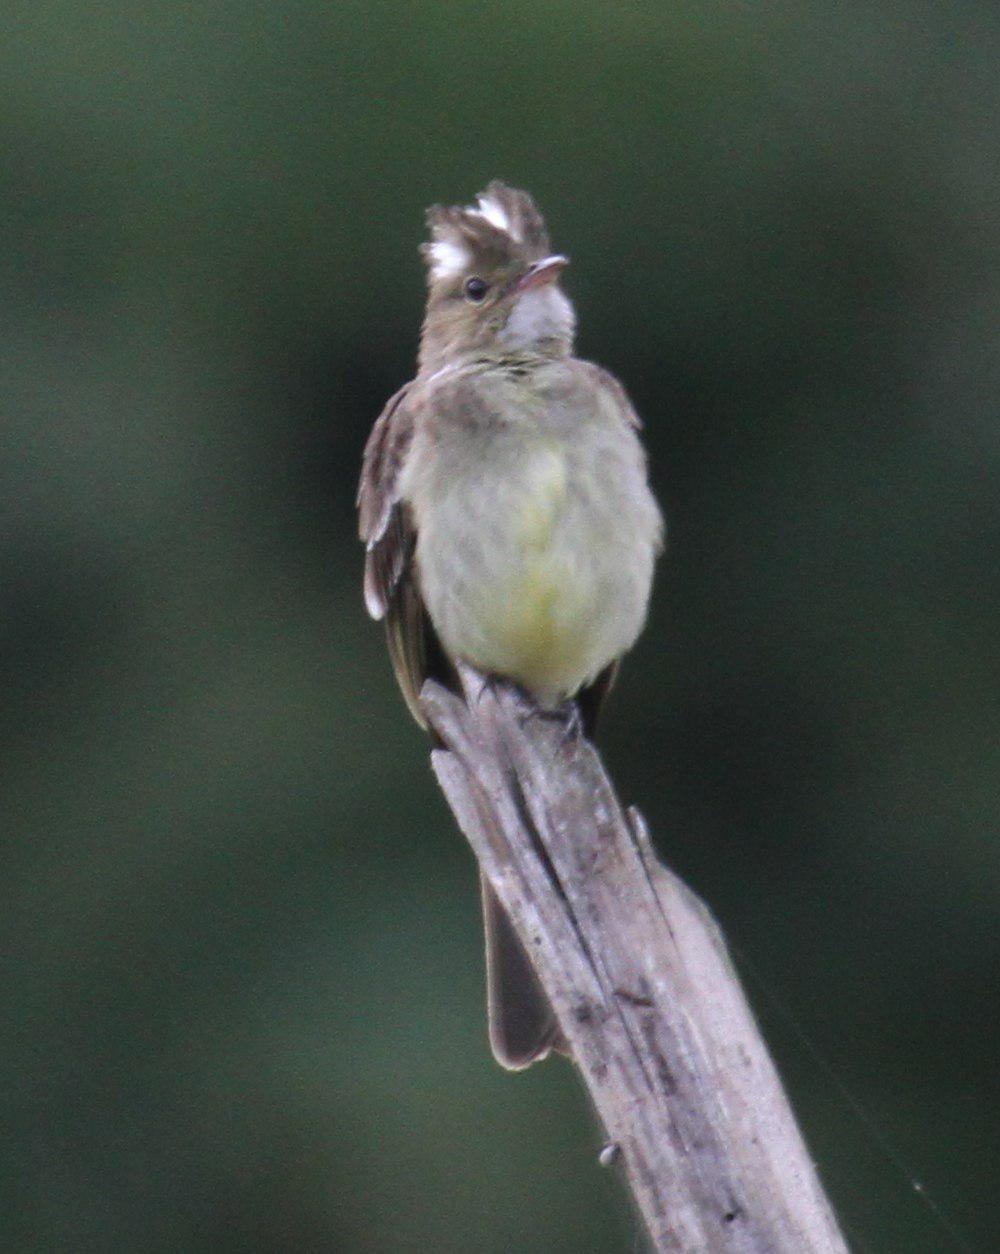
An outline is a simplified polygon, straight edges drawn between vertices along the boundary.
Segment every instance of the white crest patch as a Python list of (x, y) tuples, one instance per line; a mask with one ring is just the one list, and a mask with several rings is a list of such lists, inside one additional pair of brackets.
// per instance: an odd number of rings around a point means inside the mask
[(435, 280), (454, 276), (464, 271), (470, 263), (470, 256), (466, 249), (453, 239), (447, 238), (438, 238), (433, 241), (430, 247), (431, 264), (431, 276)]
[(493, 226), (509, 235), (514, 241), (519, 241), (520, 237), (503, 208), (498, 202), (487, 196), (480, 196), (477, 201), (479, 214)]

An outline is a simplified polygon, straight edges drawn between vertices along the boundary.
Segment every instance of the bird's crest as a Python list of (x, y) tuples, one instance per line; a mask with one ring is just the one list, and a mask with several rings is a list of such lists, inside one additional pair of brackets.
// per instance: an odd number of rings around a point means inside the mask
[(432, 238), (420, 248), (428, 267), (431, 282), (451, 278), (465, 272), (473, 263), (503, 265), (516, 257), (529, 263), (547, 255), (550, 250), (548, 234), (542, 217), (529, 194), (494, 179), (477, 197), (476, 204), (464, 207), (435, 205), (428, 211), (427, 218)]

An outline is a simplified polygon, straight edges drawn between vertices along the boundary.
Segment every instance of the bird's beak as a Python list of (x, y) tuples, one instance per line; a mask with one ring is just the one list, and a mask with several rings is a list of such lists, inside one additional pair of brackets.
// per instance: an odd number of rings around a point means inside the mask
[(569, 259), (563, 255), (551, 255), (532, 264), (522, 277), (515, 284), (515, 292), (519, 294), (542, 287), (556, 280), (564, 269), (569, 263)]

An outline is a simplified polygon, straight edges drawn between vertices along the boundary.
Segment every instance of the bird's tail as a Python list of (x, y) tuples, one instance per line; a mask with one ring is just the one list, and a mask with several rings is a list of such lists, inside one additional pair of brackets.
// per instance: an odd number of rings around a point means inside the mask
[(486, 949), (487, 991), (490, 1042), (496, 1060), (507, 1069), (520, 1070), (543, 1058), (553, 1049), (566, 1053), (566, 1046), (550, 1003), (536, 975), (529, 957), (487, 879), (481, 875), (482, 896)]

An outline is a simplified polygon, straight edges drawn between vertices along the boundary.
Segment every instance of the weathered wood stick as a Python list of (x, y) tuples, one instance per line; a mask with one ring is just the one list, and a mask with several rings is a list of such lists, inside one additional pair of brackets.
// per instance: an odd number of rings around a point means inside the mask
[(706, 908), (677, 877), (657, 861), (638, 812), (623, 813), (596, 750), (552, 717), (526, 708), (522, 697), (507, 686), (486, 686), (474, 672), (463, 671), (466, 701), (429, 681), (422, 694), (423, 709), (444, 746), (432, 752), (433, 767), (453, 812), (536, 966), (582, 1076), (625, 1173), (656, 1250), (703, 1254), (826, 1254), (847, 1249), (714, 921)]

